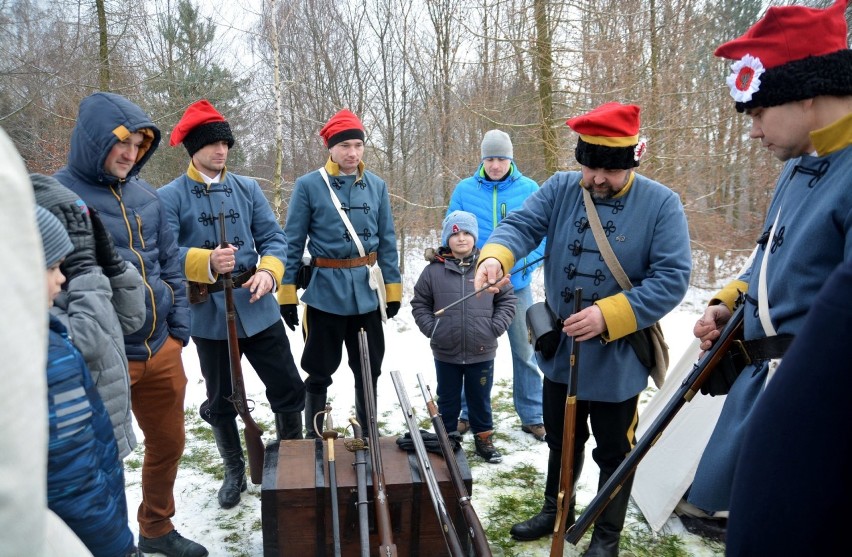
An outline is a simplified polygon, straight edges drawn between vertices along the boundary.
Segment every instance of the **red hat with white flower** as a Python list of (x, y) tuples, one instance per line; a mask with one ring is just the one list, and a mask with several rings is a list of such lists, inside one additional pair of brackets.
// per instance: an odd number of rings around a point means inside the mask
[(615, 102), (611, 102), (602, 105), (585, 114), (571, 118), (565, 122), (569, 127), (580, 135), (575, 152), (575, 158), (582, 165), (592, 168), (619, 169), (629, 169), (637, 166), (646, 149), (646, 141), (639, 138), (640, 119), (639, 118), (640, 108), (635, 105), (625, 105)]
[(320, 131), (320, 134), (323, 139), (326, 146), (330, 149), (335, 145), (343, 141), (355, 139), (365, 140), (365, 130), (363, 125), (358, 117), (348, 109), (342, 109), (329, 119)]
[(843, 96), (852, 94), (852, 54), (847, 43), (846, 0), (837, 0), (830, 8), (820, 9), (796, 5), (772, 7), (742, 36), (719, 46), (715, 52), (716, 56), (735, 61), (727, 81), (739, 112), (756, 107), (769, 107), (823, 95)]

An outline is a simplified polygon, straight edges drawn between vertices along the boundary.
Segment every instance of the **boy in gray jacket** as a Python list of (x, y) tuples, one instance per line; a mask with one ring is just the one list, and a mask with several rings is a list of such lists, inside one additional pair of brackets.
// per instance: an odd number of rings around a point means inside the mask
[[(478, 230), (476, 216), (464, 211), (454, 211), (443, 220), (442, 245), (436, 253), (426, 252), (430, 263), (422, 272), (414, 289), (414, 296), (411, 302), (413, 316), (420, 330), (429, 338), (435, 361), (439, 410), (447, 431), (457, 431), (463, 389), (468, 405), (470, 426), (473, 432), (476, 452), (488, 463), (499, 463), (503, 458), (493, 445), (493, 427), (491, 403), (491, 393), (497, 338), (505, 332), (514, 318), (516, 298), (510, 285), (497, 294), (483, 292), (451, 307), (447, 306), (474, 291), (473, 278), (479, 251), (475, 246)], [(436, 311), (446, 308), (436, 317)]]

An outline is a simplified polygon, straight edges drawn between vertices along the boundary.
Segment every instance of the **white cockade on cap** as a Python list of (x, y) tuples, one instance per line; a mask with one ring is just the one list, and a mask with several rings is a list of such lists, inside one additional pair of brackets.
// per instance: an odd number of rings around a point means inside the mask
[(759, 58), (746, 54), (742, 59), (732, 64), (732, 73), (726, 78), (726, 82), (729, 86), (731, 91), (731, 96), (738, 102), (747, 102), (751, 101), (753, 94), (759, 91), (761, 82), (760, 77), (765, 71), (763, 64)]

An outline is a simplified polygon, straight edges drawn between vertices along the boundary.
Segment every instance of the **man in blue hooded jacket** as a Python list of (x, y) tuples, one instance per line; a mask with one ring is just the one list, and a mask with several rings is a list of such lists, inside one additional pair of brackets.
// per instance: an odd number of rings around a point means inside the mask
[(181, 536), (170, 521), (175, 512), (173, 489), (185, 442), (184, 401), (187, 381), (180, 354), (189, 339), (189, 311), (177, 245), (154, 188), (137, 175), (160, 143), (160, 132), (143, 110), (122, 96), (100, 92), (82, 99), (72, 136), (67, 165), (54, 176), (58, 181), (76, 193), (89, 207), (94, 209), (114, 239), (116, 248), (122, 258), (136, 266), (145, 283), (147, 313), (145, 322), (139, 330), (124, 337), (130, 375), (132, 411), (145, 437), (145, 455), (142, 467), (142, 499), (137, 514), (139, 525), (139, 548), (145, 552), (159, 552), (168, 556), (201, 557), (209, 554), (204, 547)]
[[(484, 133), (481, 148), (481, 162), (475, 174), (458, 183), (451, 197), (447, 215), (458, 209), (472, 213), (477, 217), (480, 232), (476, 248), (482, 248), (499, 222), (510, 212), (521, 207), (527, 198), (539, 189), (538, 183), (521, 173), (514, 161), (512, 142), (508, 134), (496, 129)], [(545, 431), (542, 416), (542, 378), (535, 360), (533, 348), (529, 341), (526, 320), (526, 310), (533, 304), (530, 284), (533, 272), (541, 263), (532, 265), (517, 273), (513, 268), (511, 280), (517, 298), (515, 316), (508, 330), (513, 366), (513, 398), (516, 411), (521, 421), (523, 431), (532, 434), (538, 441), (544, 441)], [(545, 244), (544, 240), (531, 253), (517, 261), (517, 269), (543, 256)], [(467, 408), (463, 401), (463, 407), (458, 430), (463, 433), (467, 430)]]

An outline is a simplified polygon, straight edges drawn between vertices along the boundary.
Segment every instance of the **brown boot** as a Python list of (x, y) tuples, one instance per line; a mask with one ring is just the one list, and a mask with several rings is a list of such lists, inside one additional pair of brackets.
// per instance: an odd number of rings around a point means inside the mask
[(478, 455), (483, 458), (486, 462), (494, 464), (502, 462), (502, 456), (493, 445), (493, 431), (487, 431), (485, 432), (476, 433), (474, 437), (475, 446), (475, 450)]

